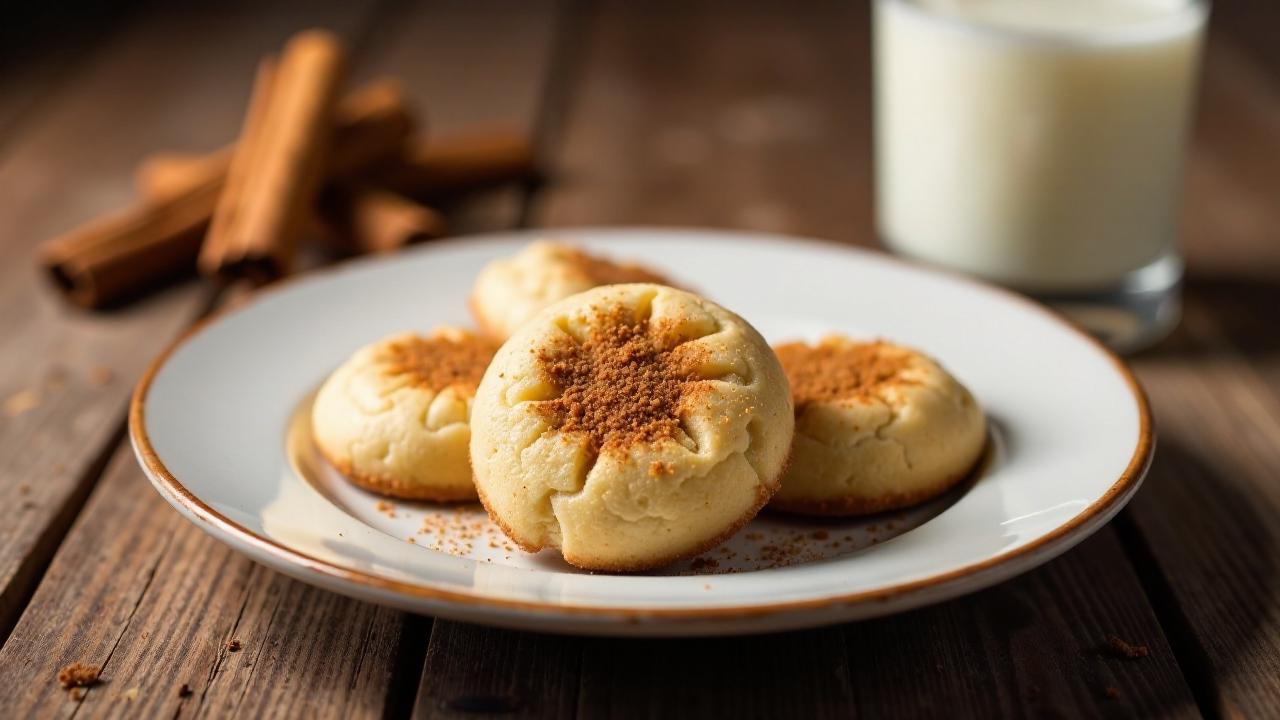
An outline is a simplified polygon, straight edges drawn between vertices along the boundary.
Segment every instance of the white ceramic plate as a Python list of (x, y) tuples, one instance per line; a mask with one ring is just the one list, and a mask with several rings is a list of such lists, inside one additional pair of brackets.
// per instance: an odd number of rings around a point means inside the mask
[(554, 233), (586, 247), (649, 263), (746, 317), (770, 340), (815, 339), (826, 332), (893, 339), (931, 353), (971, 388), (987, 410), (994, 433), (986, 464), (972, 481), (934, 502), (907, 512), (854, 521), (813, 522), (764, 513), (722, 548), (660, 572), (619, 577), (574, 571), (550, 552), (528, 555), (511, 546), (476, 507), (448, 508), (380, 500), (347, 484), (314, 455), (305, 414), (311, 395), (323, 379), (357, 347), (397, 331), (467, 323), (466, 299), (474, 274), (490, 259), (513, 252), (535, 236), (523, 232), (433, 244), (393, 258), (356, 261), (285, 285), (191, 333), (158, 359), (136, 389), (130, 417), (131, 439), (144, 469), (165, 499), (204, 530), (263, 564), (307, 582), (369, 601), (451, 618), (535, 630), (618, 635), (693, 635), (778, 630), (892, 613), (977, 590), (1043, 563), (1087, 537), (1118, 511), (1138, 487), (1150, 460), (1153, 439), (1146, 400), (1124, 364), (1092, 340), (1040, 307), (1003, 291), (871, 253), (796, 239), (709, 231), (584, 229)]

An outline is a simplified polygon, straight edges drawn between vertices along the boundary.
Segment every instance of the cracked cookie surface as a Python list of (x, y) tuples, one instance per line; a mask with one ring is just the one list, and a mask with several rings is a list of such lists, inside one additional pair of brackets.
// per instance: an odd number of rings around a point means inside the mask
[(719, 543), (755, 515), (774, 493), (790, 446), (794, 419), (786, 378), (771, 349), (752, 327), (732, 312), (690, 293), (651, 283), (598, 287), (555, 304), (527, 323), (499, 351), (477, 390), (472, 427), (471, 455), (481, 499), (496, 522), (526, 550), (556, 547), (570, 564), (593, 570), (634, 571), (661, 566)]
[(933, 498), (966, 478), (981, 456), (986, 442), (986, 423), (982, 410), (970, 392), (934, 360), (912, 349), (885, 342), (859, 342), (832, 335), (817, 344), (789, 343), (774, 348), (791, 383), (795, 403), (796, 429), (790, 464), (771, 506), (787, 511), (823, 515), (859, 515), (898, 509)]
[(320, 453), (352, 482), (372, 491), (399, 498), (447, 501), (475, 500), (476, 496), (468, 455), (470, 413), (476, 388), (496, 349), (496, 345), (467, 331), (443, 327), (426, 336), (399, 334), (360, 349), (331, 375), (318, 392), (312, 408), (312, 432)]
[(498, 340), (506, 340), (526, 321), (554, 302), (598, 286), (623, 283), (671, 283), (659, 274), (638, 264), (615, 261), (591, 254), (569, 244), (540, 239), (528, 245), (515, 255), (495, 260), (486, 265), (477, 277), (470, 300), (470, 307), (479, 325), (486, 334)]

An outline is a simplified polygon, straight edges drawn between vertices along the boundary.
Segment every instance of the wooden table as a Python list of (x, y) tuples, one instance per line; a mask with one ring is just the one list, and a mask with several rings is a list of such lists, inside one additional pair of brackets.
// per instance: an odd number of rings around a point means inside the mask
[[(331, 26), (356, 48), (356, 77), (400, 74), (441, 131), (483, 121), (515, 122), (536, 133), (556, 179), (536, 194), (499, 193), (471, 204), (458, 221), (467, 232), (511, 227), (641, 223), (718, 226), (788, 232), (872, 245), (868, 10), (861, 2), (677, 4), (484, 0), (464, 3), (174, 3), (71, 21), (39, 8), (27, 27), (6, 27), (0, 81), (0, 479), (0, 716), (94, 715), (509, 716), (670, 716), (677, 713), (813, 717), (904, 714), (963, 716), (1273, 715), (1280, 711), (1280, 279), (1280, 8), (1263, 0), (1217, 3), (1183, 222), (1189, 266), (1185, 320), (1171, 340), (1133, 360), (1156, 408), (1159, 453), (1144, 488), (1122, 515), (1078, 548), (1034, 572), (976, 595), (887, 619), (771, 636), (692, 640), (605, 640), (519, 633), (415, 616), (347, 599), (287, 579), (232, 552), (171, 511), (145, 480), (122, 438), (126, 397), (147, 361), (222, 299), (209, 287), (190, 282), (115, 312), (91, 314), (69, 308), (36, 273), (31, 252), (38, 241), (129, 200), (131, 167), (150, 149), (213, 149), (235, 134), (256, 59), (301, 26)], [(104, 683), (75, 700), (54, 681), (59, 668), (75, 660), (103, 667)], [(1127, 659), (1108, 649), (1108, 634), (1150, 649), (1146, 657)]]

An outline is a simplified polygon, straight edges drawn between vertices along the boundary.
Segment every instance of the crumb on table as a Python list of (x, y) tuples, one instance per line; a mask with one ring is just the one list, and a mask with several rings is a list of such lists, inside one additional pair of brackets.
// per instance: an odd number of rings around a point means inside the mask
[(62, 687), (67, 689), (92, 686), (100, 682), (100, 668), (79, 662), (74, 662), (62, 668), (57, 675), (57, 680)]
[(27, 389), (18, 392), (7, 398), (4, 404), (5, 414), (11, 417), (15, 417), (35, 408), (39, 406), (41, 399), (39, 393), (33, 390)]
[(114, 373), (110, 368), (102, 365), (98, 365), (91, 368), (89, 372), (89, 380), (95, 385), (101, 386), (109, 384), (114, 378)]
[(1149, 655), (1149, 648), (1145, 645), (1135, 645), (1128, 642), (1113, 634), (1109, 634), (1105, 638), (1109, 648), (1117, 656), (1129, 659), (1143, 658)]

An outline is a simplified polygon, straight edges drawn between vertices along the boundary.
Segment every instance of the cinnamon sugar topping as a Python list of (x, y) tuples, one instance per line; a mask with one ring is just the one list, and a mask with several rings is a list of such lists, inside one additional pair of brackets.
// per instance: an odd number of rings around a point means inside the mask
[(775, 350), (790, 383), (797, 413), (810, 403), (838, 400), (871, 399), (877, 389), (891, 383), (900, 384), (907, 382), (899, 374), (911, 365), (911, 355), (883, 342), (847, 344), (822, 343), (814, 347), (801, 343), (790, 343), (778, 346)]
[(661, 461), (652, 461), (649, 467), (649, 475), (656, 477), (674, 474), (676, 470), (675, 464)]
[(647, 318), (636, 319), (626, 307), (618, 305), (603, 312), (597, 310), (589, 336), (580, 344), (567, 342), (563, 346), (537, 354), (548, 379), (562, 391), (560, 397), (540, 404), (540, 409), (549, 416), (554, 427), (563, 433), (578, 433), (587, 436), (594, 452), (677, 438), (682, 434), (680, 415), (683, 406), (702, 388), (695, 371), (704, 351), (689, 344), (672, 347), (671, 334), (662, 324), (651, 325)]
[(564, 257), (593, 282), (597, 285), (603, 285), (629, 283), (653, 283), (669, 285), (670, 281), (658, 274), (638, 264), (613, 262), (586, 253), (576, 247), (564, 246)]
[(396, 341), (388, 346), (387, 373), (393, 376), (408, 375), (414, 385), (435, 391), (440, 391), (450, 387), (467, 394), (473, 394), (496, 351), (496, 345), (484, 339), (469, 336), (459, 339), (440, 337), (425, 338), (415, 337)]

